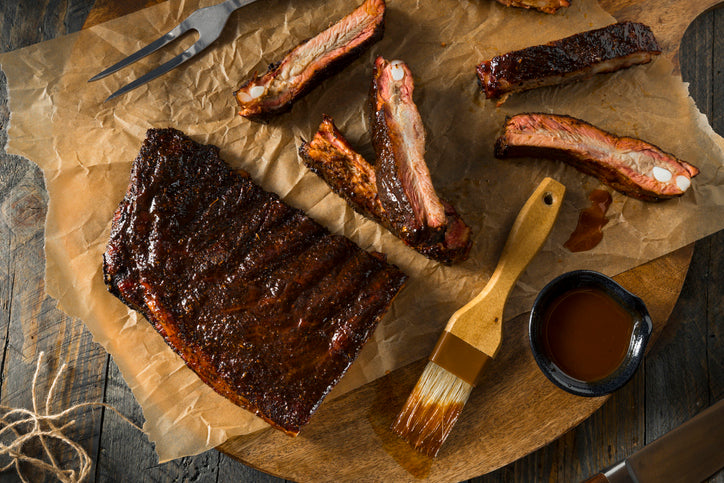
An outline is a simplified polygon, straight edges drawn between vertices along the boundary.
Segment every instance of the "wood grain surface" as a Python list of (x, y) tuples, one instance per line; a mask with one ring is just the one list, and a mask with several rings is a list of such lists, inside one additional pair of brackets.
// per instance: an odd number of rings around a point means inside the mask
[[(697, 242), (692, 259), (690, 247), (621, 275), (621, 282), (637, 291), (655, 311), (659, 338), (636, 377), (576, 429), (553, 428), (560, 437), (541, 449), (475, 481), (578, 481), (621, 459), (724, 396), (724, 248), (724, 231)], [(64, 361), (71, 367), (58, 404), (66, 406), (76, 402), (103, 401), (114, 405), (140, 425), (144, 418), (111, 358), (95, 343), (80, 321), (64, 316), (43, 292), (43, 225), (47, 200), (40, 171), (32, 162), (0, 152), (0, 296), (0, 402), (30, 408), (29, 386), (38, 352), (44, 350), (50, 359), (40, 376), (44, 383)], [(267, 430), (229, 443), (223, 447), (251, 465), (289, 478), (334, 479), (332, 470), (352, 467), (346, 479), (392, 480), (374, 460), (358, 465), (359, 449), (370, 445), (362, 436), (370, 432), (379, 443), (369, 451), (382, 451), (401, 471), (401, 479), (438, 475), (438, 469), (390, 437), (388, 417), (403, 401), (425, 363), (416, 363), (321, 407), (308, 431), (293, 441)], [(88, 450), (95, 463), (91, 481), (280, 481), (213, 451), (159, 465), (151, 444), (135, 430), (102, 409), (79, 410), (70, 434)], [(0, 51), (9, 51), (79, 29), (157, 2), (98, 0), (92, 10), (93, 0), (44, 1), (26, 0), (0, 3)], [(680, 58), (682, 77), (691, 83), (691, 94), (719, 134), (724, 133), (724, 13), (722, 7), (698, 17), (684, 37)], [(673, 57), (688, 23), (716, 1), (667, 0), (660, 2), (610, 0), (601, 3), (619, 19), (647, 18), (664, 46)], [(497, 455), (498, 460), (452, 462), (445, 479), (452, 480), (477, 475), (525, 453)], [(0, 145), (5, 145), (9, 115), (4, 75), (0, 73)], [(511, 349), (499, 362), (525, 369), (527, 353)], [(512, 340), (526, 337), (523, 319), (513, 319), (506, 337)], [(474, 432), (477, 422), (475, 413), (466, 412), (459, 423)], [(469, 404), (485, 411), (486, 394), (478, 391)], [(530, 401), (517, 400), (513, 414), (501, 415), (513, 419)], [(0, 475), (0, 481), (17, 481), (11, 471)], [(449, 454), (466, 449), (453, 441)], [(690, 266), (677, 303), (674, 307), (689, 260)], [(581, 419), (601, 403), (593, 400)], [(29, 473), (33, 481), (43, 481), (43, 475)], [(517, 441), (509, 452), (521, 451)], [(724, 482), (723, 472), (712, 480)], [(555, 400), (554, 406), (564, 405), (568, 402)], [(61, 453), (61, 461), (69, 459), (68, 453)], [(490, 385), (502, 388), (506, 381)], [(541, 415), (540, 424), (550, 423)]]

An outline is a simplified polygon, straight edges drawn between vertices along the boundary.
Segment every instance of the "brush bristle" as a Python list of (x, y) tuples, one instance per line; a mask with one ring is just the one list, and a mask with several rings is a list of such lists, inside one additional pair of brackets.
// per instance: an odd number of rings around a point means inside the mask
[(417, 450), (431, 457), (435, 457), (457, 420), (472, 390), (472, 385), (432, 362), (428, 362), (426, 367), (403, 408), (392, 427), (393, 431), (412, 445)]

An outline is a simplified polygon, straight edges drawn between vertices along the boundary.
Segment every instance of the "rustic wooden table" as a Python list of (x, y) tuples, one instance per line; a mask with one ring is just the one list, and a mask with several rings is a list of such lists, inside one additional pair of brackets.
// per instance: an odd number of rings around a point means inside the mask
[[(544, 448), (497, 471), (471, 481), (572, 481), (581, 479), (627, 455), (724, 397), (724, 230), (697, 242), (687, 279), (666, 329), (633, 381), (615, 395), (587, 421)], [(63, 363), (70, 365), (69, 377), (60, 389), (58, 400), (64, 406), (90, 401), (103, 401), (116, 407), (139, 425), (144, 421), (141, 411), (111, 358), (92, 338), (81, 322), (64, 315), (44, 292), (43, 223), (48, 202), (40, 170), (30, 161), (7, 154), (0, 148), (0, 381), (0, 404), (17, 407), (31, 407), (30, 386), (38, 353), (45, 350), (49, 362), (39, 378), (43, 381)], [(75, 415), (76, 423), (67, 433), (87, 450), (95, 462), (90, 481), (282, 481), (246, 466), (215, 450), (159, 465), (152, 446), (145, 437), (103, 408), (86, 408)], [(690, 83), (691, 94), (719, 134), (724, 134), (724, 7), (704, 13), (692, 24), (682, 42), (680, 60), (683, 79)], [(0, 52), (6, 52), (81, 29), (94, 5), (94, 0), (9, 0), (0, 2)], [(5, 146), (9, 116), (4, 74), (0, 72), (0, 146)], [(0, 475), (0, 481), (19, 481), (12, 470)], [(33, 481), (42, 481), (42, 474), (28, 472)], [(724, 471), (711, 480), (724, 482)], [(142, 5), (145, 0), (129, 0), (125, 3)], [(60, 461), (69, 459), (71, 453), (62, 453)]]

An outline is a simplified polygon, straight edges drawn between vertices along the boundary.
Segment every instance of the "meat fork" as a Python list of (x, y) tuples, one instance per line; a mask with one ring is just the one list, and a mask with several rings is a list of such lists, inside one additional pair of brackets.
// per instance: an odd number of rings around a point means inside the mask
[(101, 79), (135, 62), (167, 45), (190, 30), (196, 30), (200, 37), (191, 47), (172, 59), (119, 89), (108, 97), (105, 102), (132, 90), (166, 73), (172, 69), (179, 66), (205, 49), (219, 37), (232, 13), (242, 7), (252, 3), (257, 0), (226, 0), (225, 2), (196, 10), (177, 26), (167, 33), (153, 42), (91, 78), (89, 82)]

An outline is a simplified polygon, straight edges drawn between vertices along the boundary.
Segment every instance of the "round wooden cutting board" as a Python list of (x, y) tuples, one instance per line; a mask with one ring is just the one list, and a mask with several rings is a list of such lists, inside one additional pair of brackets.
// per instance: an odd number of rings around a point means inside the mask
[[(270, 429), (228, 441), (217, 448), (248, 465), (274, 475), (297, 481), (350, 481), (461, 480), (485, 474), (509, 463), (551, 442), (588, 417), (602, 405), (607, 398), (580, 398), (565, 393), (546, 380), (535, 364), (527, 344), (527, 313), (507, 322), (502, 347), (468, 402), (454, 429), (436, 460), (420, 455), (390, 431), (390, 425), (417, 381), (426, 361), (419, 361), (333, 400), (326, 401), (298, 437), (292, 438)], [(661, 333), (678, 298), (693, 252), (692, 244), (613, 278), (641, 297), (649, 308), (654, 324), (653, 341)], [(601, 5), (618, 20), (636, 20), (651, 26), (666, 56), (678, 66), (678, 48), (686, 28), (699, 15), (721, 0), (600, 0)], [(98, 0), (86, 23), (87, 27), (156, 3), (161, 0)]]
[[(426, 365), (425, 360), (406, 366), (341, 397), (324, 403), (298, 437), (292, 438), (272, 429), (233, 439), (221, 445), (218, 449), (257, 469), (295, 481), (411, 481), (422, 479), (437, 481), (458, 481), (482, 475), (510, 463), (551, 442), (587, 418), (605, 402), (608, 397), (594, 398), (575, 397), (559, 389), (546, 379), (538, 368), (529, 350), (527, 338), (527, 313), (507, 322), (499, 355), (487, 366), (484, 378), (472, 393), (453, 431), (434, 460), (418, 453), (389, 430), (390, 426)], [(678, 297), (693, 253), (693, 244), (613, 278), (644, 300), (654, 321), (654, 341), (665, 325)]]

